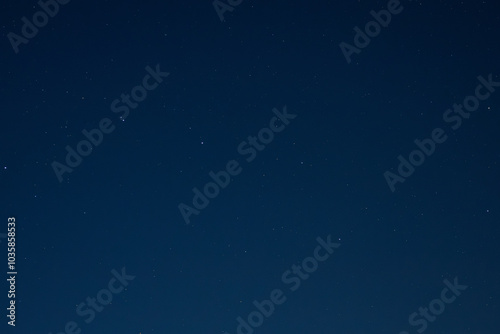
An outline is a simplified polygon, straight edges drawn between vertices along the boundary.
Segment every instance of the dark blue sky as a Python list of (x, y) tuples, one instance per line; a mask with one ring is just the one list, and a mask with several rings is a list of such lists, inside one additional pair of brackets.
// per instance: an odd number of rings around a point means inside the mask
[[(360, 334), (451, 333), (496, 334), (500, 302), (499, 237), (500, 126), (499, 5), (494, 1), (388, 1), (324, 2), (222, 0), (216, 3), (224, 22), (210, 0), (195, 3), (122, 1), (70, 2), (41, 2), (52, 15), (44, 15), (38, 2), (24, 0), (2, 5), (1, 83), (0, 156), (0, 247), (3, 260), (2, 333), (165, 333), (188, 334), (345, 333)], [(7, 297), (7, 218), (15, 216), (16, 298)], [(15, 299), (16, 326), (7, 325), (6, 308)], [(346, 58), (340, 45), (354, 51)], [(33, 15), (41, 25), (33, 32)]]

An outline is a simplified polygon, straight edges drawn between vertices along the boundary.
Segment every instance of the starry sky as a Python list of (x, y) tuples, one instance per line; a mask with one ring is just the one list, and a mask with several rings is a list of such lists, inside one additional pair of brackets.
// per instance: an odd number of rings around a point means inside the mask
[[(498, 334), (497, 318), (500, 305), (499, 231), (500, 114), (499, 20), (498, 1), (272, 1), (231, 0), (186, 2), (126, 0), (122, 1), (21, 0), (2, 4), (0, 141), (0, 245), (2, 262), (1, 333), (246, 334), (307, 333), (380, 334), (449, 333)], [(16, 217), (16, 326), (8, 325), (7, 218)]]

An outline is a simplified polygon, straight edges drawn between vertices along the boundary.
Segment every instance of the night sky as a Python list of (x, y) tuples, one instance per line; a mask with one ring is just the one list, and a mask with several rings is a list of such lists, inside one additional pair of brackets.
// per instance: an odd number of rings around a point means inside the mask
[[(1, 333), (240, 334), (379, 334), (452, 333), (497, 334), (500, 305), (500, 187), (500, 58), (498, 1), (253, 1), (249, 0), (163, 1), (115, 1), (21, 0), (2, 3), (0, 149), (0, 256), (2, 260)], [(8, 247), (15, 248), (15, 276), (8, 273)], [(14, 300), (15, 321), (7, 309)]]

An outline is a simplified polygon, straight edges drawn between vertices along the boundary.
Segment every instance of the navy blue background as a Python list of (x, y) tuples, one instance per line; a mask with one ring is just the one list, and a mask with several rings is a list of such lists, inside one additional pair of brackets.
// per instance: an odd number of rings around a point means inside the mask
[[(495, 92), (455, 132), (441, 119), (444, 111), (474, 92), (478, 76), (491, 74), (499, 82), (498, 5), (496, 1), (404, 1), (404, 10), (348, 64), (339, 47), (340, 42), (353, 43), (355, 26), (363, 27), (372, 18), (368, 12), (387, 8), (386, 1), (326, 2), (244, 1), (220, 21), (211, 2), (70, 1), (16, 55), (7, 37), (8, 32), (20, 33), (23, 15), (30, 18), (39, 8), (34, 0), (2, 4), (0, 141), (1, 233), (6, 233), (8, 217), (16, 217), (16, 255), (17, 259), (16, 328), (6, 325), (7, 283), (2, 284), (2, 332), (33, 333), (59, 333), (69, 320), (77, 321), (83, 333), (236, 333), (237, 316), (246, 317), (254, 308), (251, 301), (267, 299), (274, 288), (282, 289), (288, 298), (254, 333), (417, 333), (408, 323), (408, 316), (440, 295), (445, 278), (469, 286), (427, 329), (427, 333), (497, 333), (496, 319), (499, 305), (499, 160), (500, 92)], [(242, 172), (187, 226), (177, 207), (182, 202), (191, 205), (193, 187), (201, 188), (209, 180), (208, 172), (222, 170), (230, 159), (244, 160), (237, 152), (238, 144), (268, 125), (273, 108), (284, 108), (298, 116), (250, 163), (242, 163)], [(382, 173), (398, 168), (398, 155), (406, 156), (416, 148), (413, 140), (427, 138), (436, 126), (445, 129), (449, 137), (393, 194)], [(81, 130), (95, 128), (101, 119), (109, 117), (117, 128), (59, 184), (50, 163), (64, 160), (66, 144), (74, 147), (83, 138)], [(312, 254), (318, 237), (330, 236), (343, 245), (293, 294), (281, 280), (282, 273)], [(107, 286), (113, 271), (124, 268), (136, 278), (88, 325), (74, 312), (77, 305)], [(112, 101), (142, 82), (146, 65), (171, 73), (122, 123), (109, 107)], [(7, 262), (6, 240), (1, 238), (2, 259)]]

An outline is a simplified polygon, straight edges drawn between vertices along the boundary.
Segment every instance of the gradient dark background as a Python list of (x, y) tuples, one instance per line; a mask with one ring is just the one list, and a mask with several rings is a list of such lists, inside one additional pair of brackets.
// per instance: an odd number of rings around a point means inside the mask
[[(6, 233), (8, 217), (16, 217), (16, 253), (17, 259), (16, 328), (7, 325), (7, 270), (2, 271), (1, 333), (59, 333), (70, 319), (78, 322), (83, 333), (236, 333), (237, 316), (246, 317), (254, 308), (251, 301), (268, 299), (271, 290), (281, 288), (288, 298), (254, 333), (342, 333), (346, 334), (418, 332), (408, 324), (408, 316), (440, 295), (445, 278), (469, 286), (424, 332), (498, 334), (499, 294), (499, 229), (500, 88), (454, 132), (441, 120), (444, 111), (474, 92), (479, 74), (500, 81), (498, 32), (500, 28), (498, 1), (401, 1), (404, 10), (348, 64), (338, 46), (342, 41), (353, 44), (354, 28), (372, 20), (369, 11), (387, 9), (387, 1), (244, 1), (220, 21), (210, 1), (70, 1), (16, 55), (6, 35), (10, 32), (20, 34), (23, 16), (30, 18), (39, 8), (35, 0), (4, 3), (0, 11), (2, 30), (0, 73), (0, 179), (1, 199), (0, 233)], [(208, 172), (221, 170), (230, 159), (244, 160), (237, 152), (238, 144), (269, 124), (273, 107), (281, 110), (286, 104), (288, 112), (298, 115), (251, 163), (242, 164), (243, 171), (187, 226), (176, 206), (191, 203), (193, 186), (199, 188), (209, 181)], [(393, 194), (382, 174), (397, 167), (399, 154), (406, 156), (415, 148), (414, 140), (428, 137), (435, 127), (445, 128), (449, 137)], [(50, 163), (64, 160), (66, 144), (74, 147), (83, 137), (81, 130), (94, 128), (107, 116), (117, 128), (59, 184)], [(293, 294), (281, 280), (282, 273), (312, 254), (317, 238), (330, 236), (343, 245)], [(124, 268), (136, 278), (88, 325), (74, 312), (77, 305), (107, 286), (114, 270)], [(147, 65), (171, 73), (122, 123), (109, 107), (112, 101), (141, 83)], [(0, 236), (1, 259), (7, 263), (6, 240)]]

